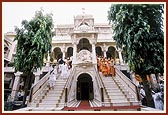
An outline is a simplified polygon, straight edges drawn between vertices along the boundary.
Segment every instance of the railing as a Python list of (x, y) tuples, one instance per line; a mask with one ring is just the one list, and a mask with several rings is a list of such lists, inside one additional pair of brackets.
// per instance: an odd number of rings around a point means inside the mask
[(39, 93), (40, 95), (40, 93), (44, 87), (48, 82), (47, 82), (49, 78), (50, 74), (50, 72), (49, 72), (35, 84), (31, 87), (30, 93), (29, 98), (30, 96), (29, 101), (30, 104), (38, 95)]
[(117, 68), (115, 68), (116, 73), (116, 77), (118, 77), (120, 81), (123, 85), (127, 87), (127, 88), (134, 97), (138, 100), (139, 100), (139, 96), (137, 92), (138, 92), (137, 86), (129, 79)]
[(70, 93), (72, 87), (74, 83), (73, 84), (74, 78), (74, 74), (76, 69), (74, 68), (72, 68), (72, 69), (69, 74), (69, 75), (65, 88), (65, 102), (66, 104), (69, 100), (68, 101), (68, 96)]
[(100, 93), (101, 98), (101, 102), (104, 102), (104, 98), (103, 87), (102, 81), (101, 81), (99, 73), (97, 71), (96, 67), (94, 66), (95, 71), (96, 75), (95, 78), (98, 85), (99, 95)]

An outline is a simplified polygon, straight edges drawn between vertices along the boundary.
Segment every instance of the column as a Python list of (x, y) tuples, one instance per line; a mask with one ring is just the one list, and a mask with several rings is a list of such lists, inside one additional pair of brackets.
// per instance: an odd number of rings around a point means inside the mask
[(76, 34), (74, 34), (72, 39), (73, 49), (73, 55), (72, 64), (76, 64), (76, 59), (77, 51), (77, 47)]
[(34, 72), (35, 76), (34, 84), (36, 84), (40, 79), (41, 70), (39, 68), (35, 74)]
[(102, 56), (107, 57), (106, 52), (107, 52), (105, 43), (104, 42), (103, 51), (104, 55)]
[(93, 59), (92, 57), (93, 64), (96, 64), (97, 60), (96, 61), (96, 56), (95, 45), (96, 44), (92, 43), (92, 53), (93, 57), (92, 55)]
[(46, 66), (50, 66), (50, 59), (49, 52), (48, 50), (47, 63), (46, 61)]
[(96, 39), (94, 34), (92, 34), (92, 38), (91, 42), (92, 46), (92, 58), (93, 64), (96, 64), (97, 63), (96, 54), (95, 43), (96, 45)]
[(77, 48), (77, 44), (75, 42), (73, 45), (73, 57), (72, 64), (75, 64), (76, 60)]
[(65, 52), (66, 48), (64, 43), (63, 46), (61, 50), (62, 50), (63, 55), (62, 59), (64, 60), (65, 58), (65, 54), (66, 50)]
[(106, 50), (102, 51), (104, 52), (104, 57), (107, 57), (106, 52)]
[(12, 90), (11, 95), (11, 96), (13, 100), (13, 102), (16, 97), (17, 93), (19, 89), (20, 77), (20, 75), (23, 73), (19, 72), (16, 72), (18, 73), (13, 73), (15, 74), (15, 78)]
[(121, 52), (123, 50), (120, 49), (118, 50), (119, 54), (120, 65), (123, 65), (123, 60)]

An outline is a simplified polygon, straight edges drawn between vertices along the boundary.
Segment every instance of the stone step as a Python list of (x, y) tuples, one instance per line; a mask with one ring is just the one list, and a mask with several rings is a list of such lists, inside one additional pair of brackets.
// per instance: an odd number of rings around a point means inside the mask
[(64, 87), (65, 83), (59, 82), (54, 84), (57, 85), (63, 85)]
[(59, 95), (57, 96), (47, 96), (42, 100), (51, 100), (60, 99), (61, 94), (59, 97)]
[(103, 102), (102, 104), (104, 105), (102, 106), (109, 107), (111, 106), (111, 102)]
[(112, 106), (130, 106), (130, 103), (128, 102), (119, 102), (121, 103), (117, 102), (119, 103), (115, 102), (112, 102)]
[(50, 94), (58, 94), (64, 92), (62, 91), (63, 89), (62, 90), (60, 89), (61, 90), (55, 89), (52, 90), (52, 89), (47, 93)]
[(68, 102), (67, 107), (78, 107), (80, 103), (80, 101), (73, 101), (69, 103)]
[(43, 103), (39, 103), (39, 106), (37, 107), (56, 107), (56, 102), (55, 104), (51, 104), (47, 103), (49, 104)]
[(61, 92), (59, 91), (53, 91), (55, 92), (50, 92), (46, 95), (49, 96), (51, 96), (49, 95), (54, 96), (61, 95), (62, 94), (62, 90)]
[(131, 101), (130, 103), (133, 105), (140, 105), (142, 103), (138, 101)]
[(49, 96), (49, 97), (53, 97), (60, 96), (61, 95), (61, 91), (60, 93), (56, 93), (54, 92), (52, 93), (48, 93), (46, 97)]
[(57, 108), (53, 107), (36, 107), (31, 109), (28, 111), (32, 110), (30, 111), (53, 111)]
[(119, 100), (125, 101), (129, 101), (125, 98), (117, 97), (110, 97), (110, 100), (113, 101), (121, 101)]
[(105, 87), (106, 90), (116, 90), (120, 89), (116, 86), (112, 86), (114, 87)]
[(94, 101), (89, 101), (90, 107), (99, 107), (100, 106), (98, 102)]
[(57, 106), (55, 107), (63, 108), (65, 105), (65, 103), (60, 103), (55, 105)]
[(61, 98), (50, 99), (49, 97), (48, 99), (44, 99), (40, 102), (43, 103), (52, 103), (56, 102)]
[(105, 87), (110, 88), (114, 87), (118, 87), (118, 85), (114, 84), (104, 84)]
[(120, 90), (107, 90), (108, 93), (122, 93), (123, 94)]
[(54, 88), (64, 88), (64, 86), (62, 85), (55, 85)]
[(60, 94), (64, 91), (63, 90), (59, 90), (56, 89), (52, 90), (51, 90), (47, 93), (50, 94)]

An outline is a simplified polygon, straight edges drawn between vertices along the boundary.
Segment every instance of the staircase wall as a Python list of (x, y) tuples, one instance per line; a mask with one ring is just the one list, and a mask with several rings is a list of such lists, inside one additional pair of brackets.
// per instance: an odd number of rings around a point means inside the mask
[(84, 73), (85, 73), (89, 74), (92, 78), (94, 94), (94, 99), (101, 103), (101, 92), (99, 84), (97, 78), (96, 80), (97, 74), (97, 73), (96, 69), (95, 69), (97, 65), (91, 64), (92, 63), (88, 64), (78, 64), (73, 66), (73, 70), (74, 68), (75, 70), (74, 74), (69, 73), (71, 74), (69, 75), (73, 75), (74, 79), (73, 77), (73, 81), (71, 85), (71, 88), (68, 94), (68, 102), (70, 102), (74, 100), (77, 100), (77, 96), (76, 98), (77, 95), (76, 93), (77, 91), (77, 80), (79, 76), (80, 75)]

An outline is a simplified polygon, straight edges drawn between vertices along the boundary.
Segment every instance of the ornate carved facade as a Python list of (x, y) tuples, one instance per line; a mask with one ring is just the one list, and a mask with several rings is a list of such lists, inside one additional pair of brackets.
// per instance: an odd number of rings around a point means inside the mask
[[(74, 17), (74, 24), (61, 25), (57, 25), (55, 29), (56, 36), (53, 37), (52, 46), (52, 50), (53, 54), (51, 58), (53, 60), (57, 60), (62, 57), (63, 59), (73, 56), (74, 58), (72, 59), (75, 59), (74, 55), (76, 56), (76, 53), (78, 53), (82, 50), (84, 49), (87, 50), (93, 54), (92, 57), (95, 63), (96, 55), (105, 57), (110, 58), (115, 58), (113, 59), (119, 58), (119, 54), (117, 50), (116, 49), (116, 43), (114, 39), (113, 38), (113, 32), (110, 24), (96, 24), (92, 15), (88, 15), (84, 14), (86, 15), (78, 15)], [(122, 57), (120, 57), (121, 62), (122, 61)], [(96, 52), (95, 53), (95, 54), (92, 53)]]
[[(96, 55), (98, 56), (102, 56), (104, 57), (117, 59), (118, 57), (122, 55), (118, 55), (118, 53), (116, 49), (116, 43), (113, 38), (113, 32), (111, 26), (112, 25), (104, 24), (96, 24), (92, 15), (77, 15), (74, 19), (74, 24), (64, 25), (58, 25), (55, 27), (55, 31), (56, 35), (53, 37), (52, 42), (52, 52), (44, 61), (55, 63), (59, 58), (63, 58), (64, 59), (68, 57), (73, 57), (72, 63), (74, 68), (75, 67), (76, 67), (76, 71), (74, 74), (75, 77), (73, 86), (72, 87), (72, 96), (69, 95), (68, 98), (69, 100), (74, 99), (82, 99), (87, 97), (81, 97), (82, 93), (76, 95), (77, 90), (77, 86), (84, 90), (85, 90), (85, 87), (81, 87), (84, 85), (88, 85), (89, 83), (90, 93), (88, 91), (89, 98), (93, 99), (101, 100), (99, 92), (100, 93), (97, 88), (100, 84), (97, 84), (96, 77), (96, 66), (97, 62)], [(7, 66), (8, 63), (12, 63), (16, 48), (16, 42), (12, 42), (7, 38), (13, 39), (15, 35), (15, 33), (6, 33), (4, 37), (5, 45), (4, 43), (5, 62), (4, 66)], [(9, 70), (9, 68), (6, 69), (4, 76), (9, 76), (8, 78), (12, 80), (10, 81), (9, 79), (6, 89), (10, 89), (9, 93), (12, 92), (11, 94), (15, 97), (19, 86), (19, 82), (25, 77), (21, 77), (21, 73), (14, 73), (14, 69)], [(40, 78), (38, 73), (39, 72), (35, 73), (34, 83), (41, 79)], [(120, 62), (122, 62), (122, 57), (120, 57)], [(14, 86), (9, 88), (8, 85), (12, 86)], [(8, 74), (10, 73), (11, 75)]]

